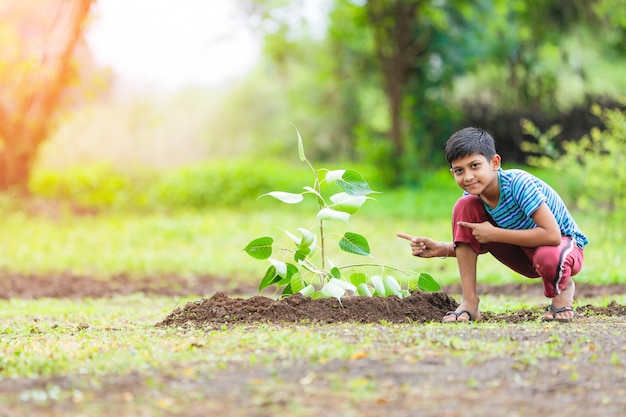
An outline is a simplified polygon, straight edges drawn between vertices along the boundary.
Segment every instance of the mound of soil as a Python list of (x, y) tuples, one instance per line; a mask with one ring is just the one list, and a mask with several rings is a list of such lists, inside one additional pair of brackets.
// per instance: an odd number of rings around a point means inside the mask
[(164, 326), (176, 326), (190, 324), (201, 326), (213, 324), (242, 324), (260, 322), (272, 322), (279, 323), (308, 321), (312, 323), (352, 322), (361, 323), (375, 323), (383, 321), (395, 323), (417, 322), (422, 323), (440, 319), (447, 311), (454, 310), (459, 306), (457, 302), (443, 292), (431, 293), (417, 292), (406, 298), (390, 297), (342, 297), (341, 302), (333, 298), (312, 299), (298, 294), (283, 299), (275, 300), (262, 296), (256, 296), (248, 299), (238, 298), (230, 298), (223, 293), (219, 292), (210, 298), (188, 303), (183, 308), (177, 308), (157, 325)]
[[(429, 293), (417, 292), (406, 298), (390, 297), (349, 297), (338, 300), (330, 298), (311, 299), (298, 294), (282, 299), (275, 300), (260, 295), (250, 298), (231, 298), (219, 291), (210, 298), (187, 303), (184, 307), (176, 309), (156, 326), (178, 326), (193, 325), (201, 327), (226, 324), (247, 324), (264, 322), (281, 323), (293, 323), (297, 322), (322, 323), (350, 322), (357, 323), (377, 323), (383, 321), (394, 323), (423, 323), (441, 320), (446, 312), (453, 311), (458, 307), (458, 303), (443, 292)], [(512, 323), (539, 320), (543, 314), (545, 308), (535, 307), (502, 313), (482, 312), (482, 320)], [(617, 304), (613, 301), (606, 307), (587, 305), (576, 306), (577, 317), (586, 316), (626, 316), (626, 306)]]

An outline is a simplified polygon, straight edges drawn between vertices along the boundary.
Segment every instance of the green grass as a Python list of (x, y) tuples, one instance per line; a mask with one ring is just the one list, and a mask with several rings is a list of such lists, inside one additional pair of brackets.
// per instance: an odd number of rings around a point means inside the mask
[[(123, 273), (141, 277), (175, 273), (181, 275), (212, 274), (255, 283), (262, 277), (268, 264), (251, 258), (241, 250), (253, 239), (262, 236), (272, 236), (278, 241), (288, 244), (288, 238), (279, 228), (294, 231), (299, 227), (314, 228), (316, 208), (307, 205), (289, 206), (269, 198), (257, 201), (257, 209), (248, 208), (239, 210), (218, 207), (204, 211), (147, 212), (143, 213), (104, 212), (96, 216), (34, 215), (21, 211), (3, 209), (0, 218), (0, 268), (12, 272), (34, 273), (69, 272), (105, 279), (114, 274)], [(418, 259), (411, 256), (407, 242), (395, 237), (395, 233), (401, 231), (440, 240), (450, 240), (449, 217), (452, 205), (459, 193), (450, 191), (401, 190), (375, 196), (378, 201), (366, 203), (351, 219), (349, 225), (339, 222), (326, 222), (326, 255), (338, 266), (359, 263), (382, 263), (404, 269), (429, 273), (442, 284), (457, 282), (455, 259)], [(622, 269), (626, 238), (619, 218), (576, 213), (577, 221), (591, 242), (585, 251), (585, 266), (577, 279), (581, 282), (599, 284), (626, 282)], [(486, 255), (479, 259), (479, 282), (498, 284), (525, 280)], [(336, 245), (344, 231), (356, 232), (366, 237), (370, 244), (373, 259), (343, 253)]]
[[(192, 298), (151, 297), (134, 295), (107, 299), (61, 300), (0, 300), (0, 410), (9, 409), (12, 415), (63, 415), (106, 416), (114, 412), (120, 415), (204, 415), (228, 411), (228, 415), (266, 415), (267, 408), (297, 416), (319, 415), (319, 407), (341, 408), (341, 416), (362, 404), (373, 406), (383, 400), (401, 405), (404, 397), (418, 399), (427, 389), (434, 396), (442, 389), (460, 385), (463, 390), (489, 385), (494, 390), (513, 372), (517, 381), (525, 384), (538, 383), (542, 369), (547, 365), (565, 382), (575, 380), (579, 368), (590, 362), (619, 372), (626, 361), (621, 328), (611, 319), (588, 326), (577, 324), (566, 326), (532, 322), (518, 324), (476, 323), (472, 326), (435, 323), (422, 325), (381, 323), (316, 325), (300, 324), (278, 325), (267, 323), (243, 326), (164, 328), (153, 326), (173, 309)], [(494, 306), (496, 313), (530, 304), (511, 298), (491, 299), (488, 295), (483, 298), (484, 306)], [(495, 379), (480, 369), (504, 362), (508, 372)], [(410, 373), (416, 373), (416, 392), (401, 380)], [(614, 341), (608, 346), (595, 341), (595, 334), (602, 334)], [(425, 379), (429, 370), (445, 379)], [(425, 401), (422, 407), (437, 408), (437, 402)], [(454, 374), (454, 381), (445, 378)]]

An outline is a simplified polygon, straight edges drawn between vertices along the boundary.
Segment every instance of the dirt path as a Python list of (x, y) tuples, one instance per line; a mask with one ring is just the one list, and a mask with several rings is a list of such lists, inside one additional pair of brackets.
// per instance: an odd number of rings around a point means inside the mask
[[(513, 416), (623, 417), (626, 413), (626, 306), (611, 304), (607, 307), (578, 306), (578, 316), (572, 324), (540, 323), (540, 309), (528, 309), (506, 314), (483, 313), (487, 324), (423, 325), (419, 323), (438, 320), (446, 310), (455, 308), (457, 302), (445, 294), (459, 292), (453, 286), (437, 293), (417, 293), (408, 298), (344, 299), (341, 306), (335, 299), (312, 300), (298, 296), (279, 301), (265, 297), (237, 298), (237, 294), (253, 294), (254, 288), (230, 288), (228, 280), (205, 276), (192, 280), (176, 277), (135, 280), (120, 275), (106, 282), (72, 275), (47, 276), (0, 274), (0, 297), (38, 298), (43, 297), (106, 297), (140, 292), (164, 295), (207, 295), (169, 314), (161, 324), (178, 326), (199, 325), (206, 329), (208, 338), (213, 331), (229, 331), (230, 325), (255, 326), (257, 322), (309, 332), (327, 332), (338, 322), (369, 322), (380, 329), (369, 343), (373, 350), (346, 360), (322, 361), (274, 359), (268, 362), (222, 358), (223, 367), (216, 369), (211, 362), (212, 352), (201, 344), (193, 345), (198, 357), (192, 369), (173, 364), (166, 370), (148, 369), (123, 375), (67, 375), (55, 377), (13, 378), (0, 377), (0, 416), (156, 415), (263, 417), (282, 415), (305, 417), (328, 416), (393, 417), (490, 417)], [(538, 288), (517, 286), (481, 287), (482, 293), (540, 295)], [(626, 292), (625, 286), (595, 287), (580, 285), (578, 294), (585, 297)], [(347, 343), (359, 343), (359, 326), (349, 326), (341, 330)], [(390, 338), (387, 332), (390, 325), (402, 327), (411, 337), (405, 340)]]
[[(251, 286), (232, 286), (233, 281), (223, 277), (203, 276), (188, 278), (177, 276), (162, 276), (140, 279), (120, 275), (114, 276), (107, 280), (98, 280), (90, 277), (67, 274), (50, 275), (46, 276), (0, 273), (0, 298), (40, 298), (44, 297), (63, 298), (106, 297), (136, 293), (163, 295), (199, 295), (200, 299), (174, 311), (162, 321), (161, 325), (180, 325), (184, 324), (209, 325), (228, 323), (244, 324), (258, 322), (298, 322), (303, 320), (316, 323), (351, 322), (365, 322), (376, 323), (382, 321), (393, 323), (438, 321), (448, 311), (454, 310), (459, 304), (446, 294), (459, 294), (459, 286), (450, 286), (437, 293), (417, 293), (405, 299), (395, 297), (381, 298), (354, 297), (342, 299), (341, 303), (334, 299), (312, 299), (297, 296), (277, 301), (273, 295), (242, 298), (236, 296), (254, 294), (257, 289)], [(493, 295), (506, 294), (533, 296), (541, 296), (541, 286), (513, 284), (502, 286), (479, 286), (480, 293)], [(512, 322), (533, 321), (542, 313), (535, 308), (497, 315), (487, 312), (482, 313), (485, 320)], [(577, 297), (587, 297), (626, 293), (626, 285), (602, 286), (578, 285)], [(579, 306), (578, 314), (585, 314), (589, 310), (595, 314), (624, 315), (624, 306), (613, 305), (608, 307)]]
[[(50, 274), (44, 275), (11, 273), (0, 270), (0, 299), (19, 298), (31, 299), (48, 297), (59, 298), (109, 297), (119, 295), (126, 295), (139, 292), (141, 293), (167, 296), (188, 295), (210, 296), (220, 291), (232, 296), (256, 294), (258, 289), (253, 285), (243, 285), (230, 278), (210, 275), (199, 275), (192, 278), (173, 275), (167, 275), (139, 278), (132, 278), (123, 274), (111, 276), (106, 280), (96, 279), (92, 277), (70, 274)], [(542, 285), (527, 285), (514, 283), (505, 285), (478, 285), (479, 293), (495, 295), (506, 294), (521, 296), (541, 296)], [(626, 285), (614, 285), (594, 286), (579, 284), (577, 288), (577, 297), (592, 297), (615, 294), (626, 294)], [(447, 294), (460, 294), (460, 285), (445, 286), (442, 291)], [(269, 291), (261, 295), (272, 295)]]

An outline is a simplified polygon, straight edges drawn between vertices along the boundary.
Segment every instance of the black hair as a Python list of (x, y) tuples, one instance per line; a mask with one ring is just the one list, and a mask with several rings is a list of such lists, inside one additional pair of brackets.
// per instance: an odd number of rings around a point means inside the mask
[(489, 160), (496, 155), (495, 141), (491, 135), (482, 129), (473, 127), (468, 127), (453, 133), (446, 143), (445, 150), (445, 155), (449, 164), (452, 165), (452, 162), (470, 155), (477, 154), (481, 154)]

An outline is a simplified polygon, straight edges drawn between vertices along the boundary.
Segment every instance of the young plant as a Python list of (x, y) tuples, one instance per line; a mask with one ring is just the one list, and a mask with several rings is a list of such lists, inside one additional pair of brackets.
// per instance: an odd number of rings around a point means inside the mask
[[(303, 201), (306, 195), (311, 195), (317, 200), (319, 207), (316, 217), (318, 224), (310, 228), (297, 228), (297, 233), (283, 230), (292, 243), (288, 246), (280, 245), (281, 252), (286, 254), (289, 261), (281, 260), (272, 257), (274, 246), (277, 245), (272, 237), (266, 236), (255, 239), (244, 248), (245, 252), (256, 259), (267, 260), (270, 264), (259, 286), (259, 292), (265, 288), (274, 285), (286, 296), (298, 293), (314, 298), (325, 297), (333, 297), (339, 299), (347, 294), (367, 296), (392, 296), (404, 297), (409, 295), (409, 291), (401, 288), (400, 284), (393, 276), (386, 274), (386, 270), (393, 270), (408, 276), (416, 275), (415, 273), (380, 264), (354, 264), (337, 267), (326, 257), (325, 221), (342, 221), (348, 224), (350, 218), (369, 199), (369, 195), (375, 193), (361, 174), (353, 170), (337, 170), (317, 169), (306, 159), (301, 135), (297, 131), (299, 158), (311, 168), (314, 175), (313, 186), (303, 186), (303, 193), (292, 193), (280, 191), (272, 191), (261, 196), (269, 196), (288, 204), (297, 204)], [(369, 244), (365, 236), (349, 231), (344, 233), (338, 243), (339, 248), (348, 253), (360, 256), (371, 257)], [(417, 287), (424, 291), (436, 291), (441, 288), (429, 274), (418, 274)], [(321, 191), (324, 184), (328, 186), (335, 186), (342, 190), (325, 199)], [(377, 275), (367, 276), (362, 270), (374, 267), (382, 271)], [(320, 256), (317, 264), (313, 256), (319, 249)], [(346, 278), (342, 272), (356, 270)]]

